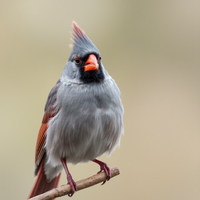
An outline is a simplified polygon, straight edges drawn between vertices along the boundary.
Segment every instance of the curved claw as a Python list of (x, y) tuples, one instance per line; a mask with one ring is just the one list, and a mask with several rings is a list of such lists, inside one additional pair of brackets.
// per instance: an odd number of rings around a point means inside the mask
[(71, 189), (71, 193), (67, 195), (70, 197), (74, 196), (73, 195), (77, 190), (77, 186), (75, 182), (72, 178), (73, 177), (68, 176), (70, 177), (67, 177), (68, 183), (70, 185)]
[(93, 161), (98, 164), (100, 165), (100, 171), (98, 173), (102, 172), (103, 170), (105, 172), (107, 176), (107, 180), (105, 180), (102, 184), (102, 185), (106, 183), (105, 182), (110, 180), (111, 176), (111, 171), (107, 164), (96, 159), (93, 160)]

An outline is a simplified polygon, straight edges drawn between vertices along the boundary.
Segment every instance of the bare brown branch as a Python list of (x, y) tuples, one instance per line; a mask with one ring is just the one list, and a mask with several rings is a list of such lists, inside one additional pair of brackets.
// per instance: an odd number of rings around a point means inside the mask
[[(37, 196), (30, 199), (28, 200), (51, 200), (57, 197), (60, 197), (65, 195), (70, 194), (71, 190), (71, 187), (67, 184), (65, 185), (63, 185), (58, 188), (53, 189), (43, 194)], [(102, 182), (106, 180), (107, 178), (105, 172), (102, 172), (100, 173), (85, 179), (81, 180), (77, 182), (76, 181), (78, 191)], [(120, 174), (119, 169), (116, 167), (111, 169), (111, 178), (115, 176)]]

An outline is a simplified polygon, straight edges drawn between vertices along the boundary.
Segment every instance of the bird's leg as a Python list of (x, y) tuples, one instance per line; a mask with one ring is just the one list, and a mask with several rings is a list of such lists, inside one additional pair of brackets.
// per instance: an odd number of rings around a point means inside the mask
[[(92, 160), (92, 161), (100, 165), (100, 171), (98, 173), (102, 172), (103, 171), (106, 173), (107, 177), (107, 182), (111, 177), (111, 171), (109, 167), (108, 168), (107, 164), (96, 159)], [(105, 181), (101, 184), (103, 185), (106, 181)]]
[(73, 196), (74, 192), (77, 191), (77, 187), (75, 181), (73, 180), (71, 175), (69, 171), (66, 163), (66, 159), (62, 158), (61, 161), (67, 176), (68, 183), (71, 187), (72, 193), (67, 196), (71, 196), (69, 197)]

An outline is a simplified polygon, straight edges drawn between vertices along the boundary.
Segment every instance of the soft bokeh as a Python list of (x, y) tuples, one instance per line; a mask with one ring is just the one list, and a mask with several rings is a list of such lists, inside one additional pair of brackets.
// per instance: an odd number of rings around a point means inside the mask
[[(200, 0), (173, 0), (163, 1), (159, 0), (111, 1), (104, 0), (100, 1), (30, 0), (6, 1), (0, 0), (0, 89), (1, 93), (0, 138), (0, 187), (1, 199), (26, 199), (34, 181), (34, 154), (37, 135), (43, 115), (44, 106), (49, 92), (59, 78), (70, 53), (70, 35), (72, 20), (76, 21), (100, 50), (105, 67), (116, 81), (121, 91), (125, 112), (124, 119), (125, 133), (121, 141), (121, 145), (108, 159), (106, 155), (99, 158), (107, 163), (111, 167), (118, 166), (121, 174), (102, 186), (98, 185), (77, 193), (71, 198), (75, 200), (82, 199), (108, 199), (167, 200), (171, 199), (182, 200), (199, 200), (200, 194)], [(75, 181), (85, 178), (94, 174), (99, 170), (99, 166), (93, 163), (68, 165)], [(63, 172), (61, 184), (66, 184), (66, 177)], [(66, 199), (69, 197), (63, 197), (59, 199)]]

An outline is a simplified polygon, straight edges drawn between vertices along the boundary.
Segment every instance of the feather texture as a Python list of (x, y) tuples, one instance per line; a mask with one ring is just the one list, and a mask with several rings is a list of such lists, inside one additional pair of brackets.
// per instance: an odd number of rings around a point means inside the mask
[(72, 32), (72, 37), (73, 35), (72, 40), (72, 41), (76, 42), (76, 41), (79, 37), (80, 39), (84, 37), (88, 37), (84, 34), (86, 33), (78, 26), (76, 22), (73, 21), (72, 24), (72, 28), (74, 32), (73, 34)]
[(46, 132), (48, 127), (48, 123), (51, 118), (55, 116), (58, 111), (57, 110), (54, 106), (54, 105), (56, 101), (56, 96), (57, 90), (60, 84), (60, 81), (58, 81), (56, 85), (57, 86), (54, 86), (49, 95), (47, 101), (45, 108), (45, 111), (44, 116), (42, 122), (42, 124), (39, 131), (36, 144), (35, 157), (35, 174), (36, 176), (38, 172), (42, 161), (45, 155), (46, 150), (45, 149), (44, 147), (46, 142)]
[(121, 103), (120, 92), (114, 81), (110, 78), (100, 84), (89, 84), (83, 85), (73, 84), (69, 85), (61, 84), (58, 91), (56, 105), (60, 108), (58, 114), (49, 121), (49, 126), (47, 132), (47, 138), (45, 147), (47, 151), (47, 163), (46, 174), (49, 180), (59, 173), (59, 171), (53, 171), (52, 169), (59, 166), (61, 167), (60, 158), (67, 158), (67, 162), (75, 164), (81, 162), (87, 162), (100, 156), (106, 152), (109, 154), (120, 144), (120, 138), (123, 131), (123, 108)]
[(61, 174), (60, 174), (51, 181), (49, 183), (46, 179), (46, 175), (44, 173), (44, 162), (43, 160), (40, 166), (40, 168), (37, 175), (36, 179), (32, 188), (27, 199), (27, 200), (35, 196), (39, 195), (52, 189), (58, 187), (59, 182)]

